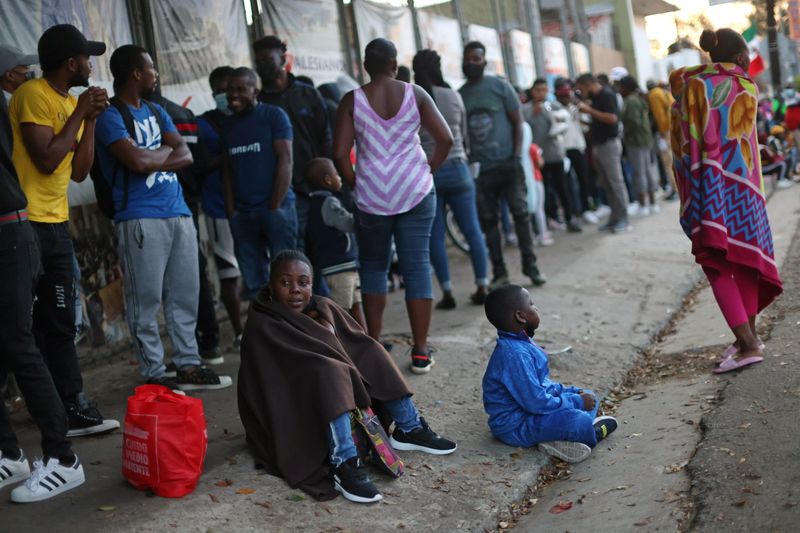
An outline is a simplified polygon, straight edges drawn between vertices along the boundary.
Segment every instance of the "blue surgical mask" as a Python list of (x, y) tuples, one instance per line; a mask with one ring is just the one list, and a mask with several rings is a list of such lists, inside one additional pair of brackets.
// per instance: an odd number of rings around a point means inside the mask
[(232, 114), (228, 106), (228, 101), (226, 93), (219, 93), (214, 95), (213, 95), (217, 109), (221, 111), (226, 114)]

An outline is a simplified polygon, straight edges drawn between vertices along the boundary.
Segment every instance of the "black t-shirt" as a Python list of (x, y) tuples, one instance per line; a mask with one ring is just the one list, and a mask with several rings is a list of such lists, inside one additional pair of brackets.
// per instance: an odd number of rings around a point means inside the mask
[[(618, 108), (616, 95), (609, 87), (603, 87), (601, 91), (591, 97), (592, 106), (595, 110), (608, 113), (613, 113), (619, 117), (619, 108)], [(592, 142), (595, 145), (604, 143), (614, 138), (618, 137), (618, 124), (608, 124), (593, 118), (590, 127)]]
[(12, 162), (12, 150), (13, 138), (8, 114), (8, 110), (4, 94), (0, 90), (0, 215), (10, 212), (24, 209), (28, 203), (20, 186), (17, 174)]

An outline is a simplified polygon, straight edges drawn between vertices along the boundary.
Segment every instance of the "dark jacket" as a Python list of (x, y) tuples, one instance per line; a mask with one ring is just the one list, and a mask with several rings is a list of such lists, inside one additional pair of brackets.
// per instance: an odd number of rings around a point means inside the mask
[(280, 93), (262, 90), (258, 97), (261, 102), (278, 106), (288, 114), (292, 125), (293, 133), (293, 171), (292, 184), (295, 192), (301, 194), (308, 194), (310, 190), (306, 183), (303, 174), (304, 168), (307, 162), (316, 157), (331, 157), (332, 151), (332, 138), (327, 107), (320, 93), (311, 86), (296, 81), (293, 75), (289, 74), (289, 84), (286, 90)]
[(5, 96), (0, 90), (0, 215), (10, 212), (24, 209), (27, 205), (27, 200), (20, 186), (18, 176), (12, 161), (13, 137)]
[(315, 270), (324, 276), (335, 274), (340, 272), (355, 271), (358, 267), (358, 251), (354, 231), (353, 215), (344, 208), (338, 198), (330, 191), (313, 191), (310, 196), (310, 208), (306, 230), (306, 248)]

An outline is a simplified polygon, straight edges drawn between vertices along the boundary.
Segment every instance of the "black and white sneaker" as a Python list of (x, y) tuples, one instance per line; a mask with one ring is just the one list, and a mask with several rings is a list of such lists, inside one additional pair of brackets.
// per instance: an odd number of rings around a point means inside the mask
[(161, 378), (154, 378), (147, 380), (147, 384), (158, 385), (164, 386), (168, 388), (173, 392), (177, 394), (184, 395), (186, 394), (180, 389), (180, 387), (175, 379), (170, 377), (165, 376)]
[(232, 386), (232, 378), (229, 376), (219, 376), (212, 370), (203, 366), (193, 366), (186, 369), (178, 369), (177, 374), (176, 381), (180, 389), (184, 391), (199, 390), (214, 390), (226, 388)]
[(428, 374), (435, 364), (435, 361), (432, 356), (432, 349), (428, 348), (424, 353), (420, 350), (415, 351), (412, 347), (411, 356), (412, 362), (409, 367), (412, 373), (419, 374)]
[(212, 348), (200, 351), (200, 355), (203, 363), (203, 365), (219, 365), (224, 363), (224, 358), (220, 349), (218, 346)]
[(12, 490), (10, 497), (12, 501), (18, 503), (27, 503), (45, 500), (83, 484), (85, 480), (84, 470), (76, 455), (73, 466), (63, 466), (56, 458), (48, 458), (44, 461), (38, 459), (33, 462), (34, 469), (31, 475), (25, 483)]
[(457, 448), (457, 444), (440, 436), (431, 430), (424, 418), (420, 417), (421, 427), (408, 432), (404, 432), (398, 428), (395, 429), (390, 437), (390, 443), (394, 449), (405, 451), (420, 451), (435, 455), (445, 455), (453, 453)]
[(538, 449), (544, 453), (570, 463), (577, 463), (582, 461), (589, 457), (591, 453), (591, 448), (587, 445), (583, 443), (570, 441), (552, 441), (548, 442), (542, 442), (538, 444)]
[(618, 424), (615, 418), (610, 416), (601, 416), (594, 419), (593, 424), (597, 438), (597, 442), (599, 442), (607, 437), (617, 429)]
[(358, 503), (373, 503), (382, 500), (382, 496), (361, 466), (359, 459), (354, 457), (337, 466), (332, 468), (335, 489), (343, 495), (348, 500)]
[(86, 398), (84, 393), (78, 393), (75, 403), (65, 403), (68, 419), (68, 426), (67, 437), (78, 437), (108, 432), (119, 428), (120, 424), (117, 420), (111, 419), (104, 419), (99, 411), (95, 402), (89, 402)]
[(174, 362), (171, 362), (165, 366), (165, 369), (164, 376), (170, 378), (176, 378), (177, 374), (177, 367)]
[(0, 451), (0, 488), (14, 484), (24, 480), (30, 477), (31, 473), (29, 463), (20, 449), (20, 457), (17, 459), (11, 459), (4, 456)]

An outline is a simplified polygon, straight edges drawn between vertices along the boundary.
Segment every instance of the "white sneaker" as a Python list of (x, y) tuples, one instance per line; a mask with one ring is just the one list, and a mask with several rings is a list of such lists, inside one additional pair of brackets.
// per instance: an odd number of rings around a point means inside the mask
[(640, 209), (640, 205), (637, 202), (633, 202), (627, 205), (627, 215), (630, 216), (636, 216), (636, 215)]
[(583, 220), (588, 224), (589, 224), (593, 225), (598, 224), (599, 220), (598, 216), (593, 212), (589, 211), (585, 211), (582, 215)]
[(598, 207), (594, 212), (595, 215), (599, 218), (609, 215), (611, 211), (610, 207), (604, 204)]
[(26, 482), (12, 490), (10, 498), (12, 502), (21, 503), (27, 503), (45, 500), (77, 487), (85, 482), (85, 477), (82, 465), (76, 455), (75, 462), (72, 466), (63, 466), (57, 459), (49, 458), (44, 462), (38, 459), (34, 461), (34, 471)]
[(791, 188), (794, 184), (794, 182), (788, 179), (779, 179), (776, 183), (776, 188), (781, 190)]
[(591, 448), (587, 445), (579, 442), (563, 441), (552, 441), (548, 442), (543, 442), (538, 444), (539, 450), (546, 454), (553, 456), (569, 463), (578, 463), (588, 458), (591, 453)]
[(540, 241), (542, 246), (552, 246), (555, 242), (550, 232), (547, 232), (542, 234)]
[(30, 477), (30, 467), (28, 462), (21, 450), (20, 458), (16, 460), (10, 459), (2, 456), (2, 452), (0, 452), (0, 488), (11, 485), (24, 480)]
[(661, 212), (661, 209), (659, 205), (657, 204), (653, 204), (651, 205), (650, 206), (650, 210), (651, 214), (657, 214)]
[(628, 210), (629, 216), (636, 217), (640, 218), (650, 216), (651, 212), (649, 207), (645, 205), (640, 205), (636, 204), (638, 205), (633, 209), (629, 208)]

